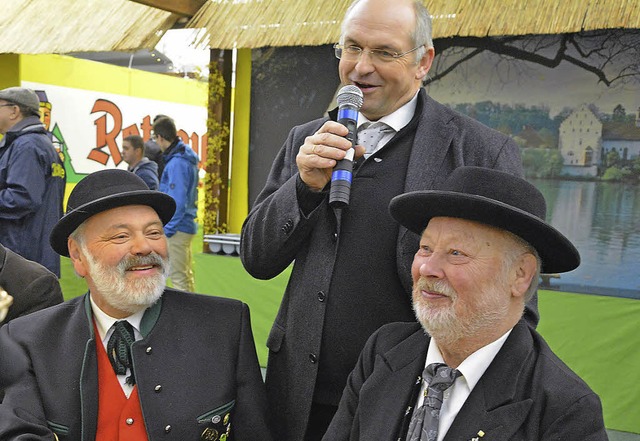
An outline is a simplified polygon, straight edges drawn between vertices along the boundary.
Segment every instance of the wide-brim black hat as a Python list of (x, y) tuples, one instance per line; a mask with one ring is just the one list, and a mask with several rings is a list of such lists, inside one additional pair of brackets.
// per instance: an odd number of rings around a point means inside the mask
[(145, 205), (154, 209), (164, 225), (170, 221), (175, 211), (176, 205), (172, 197), (162, 192), (150, 190), (144, 181), (132, 172), (119, 169), (108, 169), (89, 174), (76, 185), (69, 196), (66, 213), (53, 228), (50, 234), (50, 243), (53, 249), (61, 255), (69, 257), (68, 238), (71, 233), (86, 220), (94, 215), (107, 210), (128, 205)]
[(448, 178), (439, 190), (414, 191), (394, 197), (390, 203), (390, 213), (399, 223), (420, 236), (430, 220), (435, 217), (455, 217), (478, 222), (506, 230), (518, 236), (535, 248), (541, 259), (543, 273), (560, 273), (570, 271), (578, 267), (580, 263), (580, 256), (578, 250), (565, 236), (552, 226), (545, 222), (546, 210), (546, 203), (540, 191), (526, 180), (501, 171), (477, 167), (458, 167)]

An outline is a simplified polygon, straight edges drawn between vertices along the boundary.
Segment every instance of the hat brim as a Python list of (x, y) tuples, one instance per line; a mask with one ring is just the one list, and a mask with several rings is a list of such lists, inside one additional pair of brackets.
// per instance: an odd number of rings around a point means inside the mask
[(163, 225), (170, 221), (173, 216), (176, 206), (175, 201), (171, 196), (157, 191), (145, 190), (132, 191), (110, 195), (82, 205), (65, 214), (54, 227), (50, 234), (50, 243), (53, 249), (58, 253), (63, 256), (69, 257), (68, 242), (69, 235), (80, 225), (90, 217), (101, 212), (114, 208), (130, 205), (144, 205), (153, 208), (157, 213)]
[(435, 217), (455, 217), (478, 222), (506, 230), (520, 237), (536, 249), (542, 262), (541, 273), (560, 273), (570, 271), (578, 267), (580, 263), (580, 255), (574, 245), (560, 232), (539, 218), (527, 212), (492, 199), (481, 196), (450, 191), (437, 191), (433, 190), (407, 193), (394, 197), (389, 206), (391, 215), (403, 226), (419, 235), (423, 232), (430, 220)]

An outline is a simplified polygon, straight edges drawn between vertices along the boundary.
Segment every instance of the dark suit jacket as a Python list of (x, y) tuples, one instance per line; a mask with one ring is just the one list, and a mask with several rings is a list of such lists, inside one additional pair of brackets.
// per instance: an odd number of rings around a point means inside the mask
[[(326, 309), (344, 307), (332, 301), (330, 289), (337, 252), (334, 237), (336, 220), (326, 198), (308, 217), (302, 214), (296, 191), (297, 168), (295, 158), (306, 137), (317, 131), (329, 118), (324, 118), (293, 128), (273, 164), (268, 180), (242, 228), (241, 257), (246, 269), (252, 276), (262, 279), (273, 278), (294, 262), (292, 272), (277, 316), (267, 341), (270, 351), (266, 382), (270, 409), (274, 417), (274, 429), (280, 441), (300, 441), (304, 436), (314, 394), (321, 346), (326, 327), (330, 326), (347, 336), (373, 332), (383, 324), (401, 320), (389, 315), (389, 308), (379, 301), (370, 301), (376, 294), (376, 286), (366, 286), (348, 295), (363, 300), (356, 302), (360, 307), (350, 313), (355, 318), (347, 323), (325, 323)], [(470, 165), (498, 169), (522, 176), (523, 172), (518, 146), (510, 138), (446, 107), (432, 99), (422, 90), (418, 96), (417, 123), (404, 183), (404, 191), (433, 189), (442, 183), (456, 167)], [(406, 295), (405, 316), (413, 317), (411, 306), (411, 262), (420, 242), (417, 235), (400, 226), (397, 235), (395, 256), (365, 256), (372, 266), (393, 266), (387, 272), (397, 272), (406, 291), (398, 296)], [(530, 303), (534, 308), (530, 315), (532, 322), (537, 323), (537, 298)], [(349, 357), (354, 363), (367, 337), (362, 342)], [(356, 259), (362, 259), (357, 250), (344, 250)]]
[(62, 302), (63, 298), (58, 278), (43, 266), (35, 262), (28, 260), (6, 248), (0, 244), (0, 284), (13, 298), (13, 303), (4, 321), (0, 325), (8, 323), (15, 318)]
[[(248, 307), (239, 301), (193, 294), (166, 289), (161, 300), (146, 311), (141, 324), (143, 339), (134, 343), (132, 353), (141, 406), (149, 440), (199, 440), (205, 430), (225, 433), (227, 428), (224, 416), (229, 412), (233, 440), (237, 441), (272, 440), (266, 424), (266, 399), (252, 335)], [(26, 363), (22, 376), (6, 389), (5, 401), (0, 406), (0, 439), (52, 440), (52, 431), (62, 440), (94, 440), (97, 422), (98, 388), (96, 345), (90, 304), (86, 295), (17, 320), (0, 329), (0, 354), (6, 349), (13, 353), (11, 364)], [(0, 362), (0, 376), (4, 376), (7, 363), (4, 358)]]
[[(498, 353), (467, 399), (444, 438), (445, 441), (471, 440), (475, 439), (496, 441), (575, 440), (607, 440), (600, 401), (597, 395), (554, 354), (540, 335), (522, 321), (516, 325)], [(407, 407), (414, 405), (411, 396), (417, 378), (424, 368), (429, 339), (419, 324), (395, 323), (384, 326), (369, 339), (354, 370), (350, 376), (337, 413), (323, 439), (328, 441), (359, 440), (394, 441), (407, 435), (401, 428)], [(484, 432), (483, 438), (478, 437), (479, 430)]]

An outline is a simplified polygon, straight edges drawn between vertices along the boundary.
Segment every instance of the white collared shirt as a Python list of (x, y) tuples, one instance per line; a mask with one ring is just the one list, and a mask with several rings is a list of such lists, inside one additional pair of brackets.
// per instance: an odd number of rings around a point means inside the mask
[[(379, 119), (378, 122), (383, 122), (394, 130), (387, 133), (381, 138), (372, 154), (381, 148), (393, 138), (395, 134), (407, 125), (413, 117), (417, 106), (417, 98), (419, 91), (419, 89), (412, 99), (394, 112)], [(359, 113), (357, 125), (358, 129), (363, 123), (370, 123), (372, 122), (361, 113)]]
[[(512, 329), (493, 342), (479, 349), (466, 358), (457, 368), (461, 373), (452, 386), (444, 392), (442, 408), (441, 407), (437, 441), (442, 441), (461, 408), (482, 376), (497, 354), (510, 334)], [(429, 345), (425, 364), (425, 368), (432, 363), (445, 363), (436, 342), (431, 338)], [(428, 385), (423, 381), (416, 405), (416, 410), (423, 404), (425, 391)]]
[[(114, 331), (113, 325), (114, 325), (116, 321), (125, 320), (131, 324), (134, 330), (134, 336), (136, 341), (141, 339), (140, 326), (145, 310), (140, 311), (122, 319), (117, 319), (110, 316), (100, 309), (93, 300), (90, 294), (90, 301), (92, 310), (99, 336), (104, 348), (106, 349), (109, 339)], [(117, 375), (118, 380), (126, 396), (129, 397), (133, 390), (133, 386), (126, 383), (126, 379), (131, 373), (129, 369), (127, 369), (127, 373), (123, 375)]]

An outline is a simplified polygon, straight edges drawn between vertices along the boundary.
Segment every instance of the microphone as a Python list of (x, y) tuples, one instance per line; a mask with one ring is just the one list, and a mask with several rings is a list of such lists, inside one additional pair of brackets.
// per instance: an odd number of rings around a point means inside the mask
[(340, 89), (337, 95), (337, 102), (339, 106), (338, 113), (338, 122), (346, 126), (349, 131), (345, 138), (352, 142), (352, 147), (348, 150), (345, 157), (337, 163), (332, 174), (329, 201), (331, 207), (340, 209), (348, 207), (349, 203), (352, 178), (353, 165), (353, 161), (355, 153), (354, 147), (356, 143), (356, 132), (358, 112), (364, 101), (362, 92), (357, 86), (351, 85), (346, 85)]

